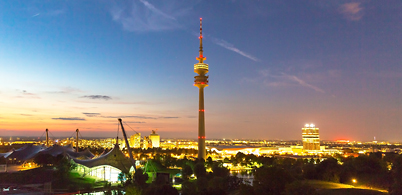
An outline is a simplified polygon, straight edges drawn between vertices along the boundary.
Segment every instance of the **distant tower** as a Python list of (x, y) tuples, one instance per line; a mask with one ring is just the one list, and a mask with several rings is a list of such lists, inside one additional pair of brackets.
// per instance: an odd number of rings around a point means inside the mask
[(205, 75), (208, 73), (208, 64), (203, 63), (203, 61), (207, 59), (203, 56), (202, 35), (202, 18), (200, 18), (200, 35), (199, 40), (200, 38), (199, 56), (195, 59), (199, 60), (199, 63), (195, 64), (194, 67), (194, 72), (198, 74), (198, 76), (195, 76), (194, 86), (198, 87), (199, 89), (199, 113), (198, 134), (198, 158), (201, 159), (205, 159), (206, 157), (205, 140), (205, 130), (204, 97), (204, 88), (208, 86), (208, 76)]
[(302, 128), (302, 135), (303, 149), (306, 150), (320, 150), (320, 145), (319, 132), (319, 128), (315, 128), (315, 125), (313, 124), (306, 124), (304, 128)]

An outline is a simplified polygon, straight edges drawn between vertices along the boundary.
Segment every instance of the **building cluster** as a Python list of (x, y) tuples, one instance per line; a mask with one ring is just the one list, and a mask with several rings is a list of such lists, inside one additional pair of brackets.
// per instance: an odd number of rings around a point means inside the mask
[(141, 137), (141, 133), (137, 133), (131, 136), (129, 140), (130, 147), (135, 148), (147, 149), (150, 148), (159, 148), (160, 146), (160, 135), (157, 134), (155, 130), (152, 130), (152, 133), (148, 136)]

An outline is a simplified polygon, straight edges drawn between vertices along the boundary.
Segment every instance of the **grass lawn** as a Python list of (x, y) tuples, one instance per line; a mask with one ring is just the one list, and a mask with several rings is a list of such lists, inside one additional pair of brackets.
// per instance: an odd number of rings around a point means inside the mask
[(324, 195), (384, 195), (388, 194), (387, 192), (371, 189), (366, 189), (362, 187), (345, 184), (336, 183), (323, 181), (313, 180), (308, 180), (307, 183), (318, 190), (319, 194)]
[(317, 189), (332, 189), (349, 188), (354, 188), (354, 186), (352, 185), (338, 183), (322, 181), (318, 180), (307, 180), (307, 183), (313, 187)]
[(69, 178), (72, 183), (85, 184), (94, 184), (96, 181), (96, 179), (88, 176), (82, 177), (79, 173), (75, 172), (70, 172)]
[(375, 190), (366, 189), (352, 188), (346, 188), (342, 189), (324, 189), (318, 190), (319, 194), (324, 195), (385, 195), (389, 193), (382, 192)]
[(73, 171), (69, 173), (69, 185), (75, 186), (75, 188), (82, 189), (91, 189), (96, 188), (103, 187), (105, 183), (103, 182), (101, 182), (97, 179), (93, 177), (89, 176), (82, 177), (78, 172)]

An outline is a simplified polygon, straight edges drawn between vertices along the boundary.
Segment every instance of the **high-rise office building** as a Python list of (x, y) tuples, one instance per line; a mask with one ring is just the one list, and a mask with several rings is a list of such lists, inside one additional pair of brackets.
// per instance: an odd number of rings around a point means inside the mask
[(150, 136), (149, 134), (149, 139), (151, 142), (151, 147), (156, 148), (156, 147), (160, 147), (160, 136), (157, 134), (156, 134), (155, 130), (152, 130), (152, 134)]
[(320, 150), (320, 145), (319, 132), (319, 128), (316, 128), (314, 124), (306, 124), (302, 130), (302, 135), (303, 149), (306, 150)]
[(134, 148), (140, 148), (141, 146), (141, 133), (137, 133), (133, 135), (130, 138), (130, 146)]
[(200, 159), (204, 159), (206, 158), (205, 137), (205, 126), (204, 93), (204, 88), (208, 86), (208, 78), (207, 74), (209, 69), (208, 64), (203, 63), (203, 61), (207, 59), (203, 56), (202, 35), (202, 18), (200, 18), (200, 35), (199, 40), (200, 38), (199, 57), (195, 58), (200, 62), (194, 65), (194, 72), (198, 74), (198, 76), (195, 76), (194, 85), (195, 86), (199, 88), (199, 109), (198, 114), (199, 112), (198, 134), (198, 158)]

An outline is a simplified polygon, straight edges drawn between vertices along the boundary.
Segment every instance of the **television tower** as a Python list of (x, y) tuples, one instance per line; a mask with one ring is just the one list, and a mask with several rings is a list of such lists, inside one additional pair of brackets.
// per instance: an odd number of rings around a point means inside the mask
[(195, 76), (194, 85), (195, 86), (199, 88), (199, 111), (198, 136), (198, 158), (201, 159), (206, 159), (205, 137), (205, 120), (204, 99), (204, 88), (208, 86), (208, 76), (206, 75), (208, 72), (208, 64), (203, 63), (203, 61), (207, 59), (203, 56), (202, 35), (202, 18), (200, 18), (200, 35), (199, 40), (200, 38), (199, 56), (196, 59), (200, 62), (194, 65), (194, 72), (198, 74), (198, 76)]

